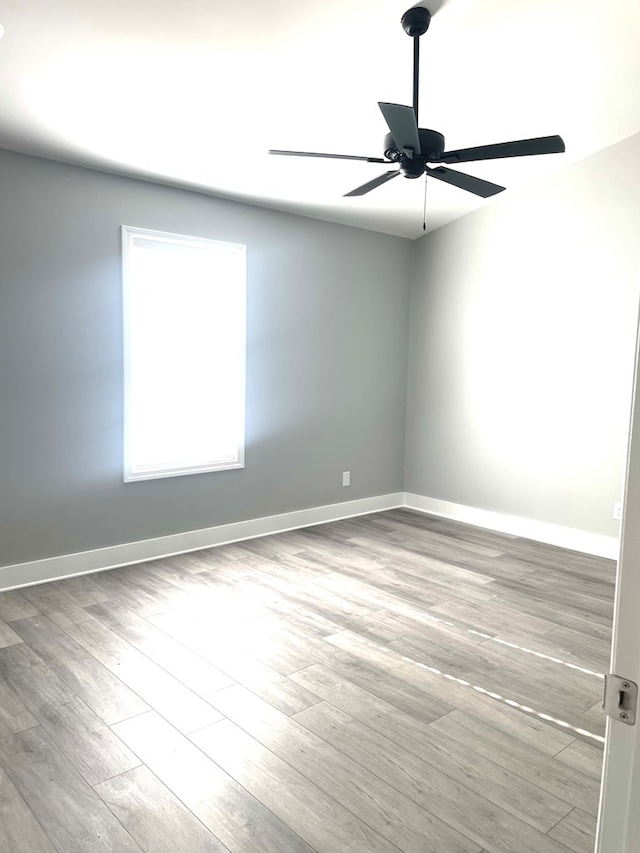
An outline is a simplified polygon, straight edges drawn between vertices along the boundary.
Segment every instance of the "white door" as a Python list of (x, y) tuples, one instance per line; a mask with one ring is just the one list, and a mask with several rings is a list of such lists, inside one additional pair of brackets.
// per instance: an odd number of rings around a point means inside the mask
[[(614, 628), (611, 672), (640, 684), (640, 367), (637, 353), (634, 386), (634, 396), (626, 476), (623, 521), (622, 525), (614, 617)], [(640, 720), (634, 727), (608, 719), (603, 784), (596, 849), (597, 853), (638, 853), (640, 849)]]

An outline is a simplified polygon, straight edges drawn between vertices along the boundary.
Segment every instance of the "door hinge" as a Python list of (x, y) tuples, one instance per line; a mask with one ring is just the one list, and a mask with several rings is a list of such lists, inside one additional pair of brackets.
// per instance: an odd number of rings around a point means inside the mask
[(638, 686), (635, 682), (609, 673), (605, 678), (603, 698), (603, 709), (605, 714), (613, 719), (629, 725), (635, 725), (637, 710)]

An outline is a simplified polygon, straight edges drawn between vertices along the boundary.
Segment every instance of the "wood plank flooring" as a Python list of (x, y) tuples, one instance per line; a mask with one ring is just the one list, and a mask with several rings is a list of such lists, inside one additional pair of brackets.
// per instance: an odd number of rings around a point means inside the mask
[(609, 665), (615, 563), (409, 511), (396, 510), (0, 594), (0, 849), (5, 853), (314, 853), (593, 853), (605, 723), (599, 708), (603, 674)]

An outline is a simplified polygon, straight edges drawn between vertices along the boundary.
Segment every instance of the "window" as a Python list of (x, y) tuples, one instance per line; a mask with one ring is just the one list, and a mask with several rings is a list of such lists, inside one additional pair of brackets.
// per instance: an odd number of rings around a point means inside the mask
[(124, 337), (125, 345), (125, 482), (244, 467), (245, 340), (246, 330), (246, 246), (123, 226)]

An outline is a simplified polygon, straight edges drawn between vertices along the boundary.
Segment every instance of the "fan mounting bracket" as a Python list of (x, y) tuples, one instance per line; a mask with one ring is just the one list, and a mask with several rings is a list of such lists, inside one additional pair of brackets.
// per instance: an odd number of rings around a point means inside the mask
[(431, 13), (425, 7), (415, 6), (404, 13), (401, 20), (401, 24), (406, 34), (412, 37), (421, 36), (426, 32), (429, 26), (431, 18)]

